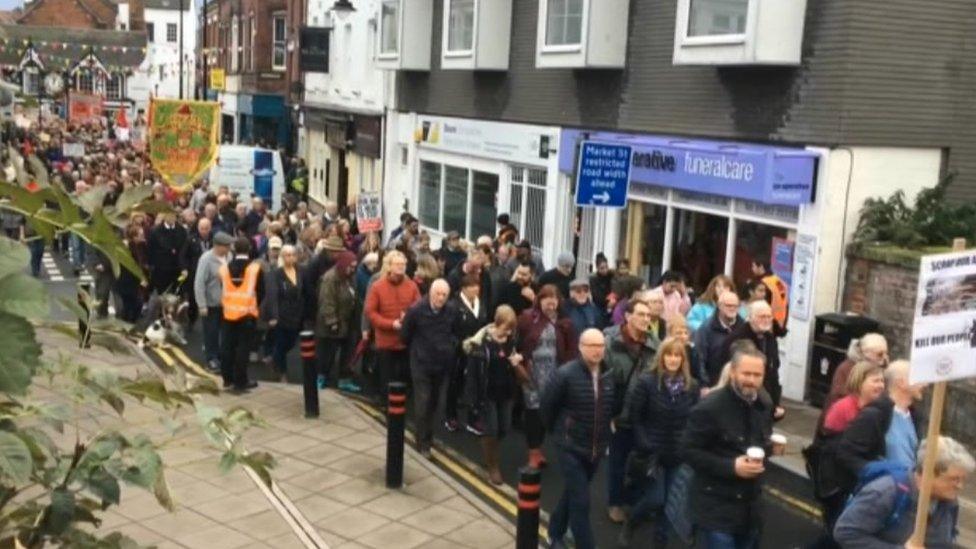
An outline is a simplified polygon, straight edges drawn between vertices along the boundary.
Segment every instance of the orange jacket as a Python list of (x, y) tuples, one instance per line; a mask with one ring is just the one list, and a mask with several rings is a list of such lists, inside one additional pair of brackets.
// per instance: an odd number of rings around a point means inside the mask
[(405, 277), (400, 282), (395, 284), (387, 277), (382, 277), (374, 282), (368, 289), (364, 311), (374, 332), (375, 345), (378, 350), (402, 350), (406, 348), (399, 335), (399, 330), (393, 327), (394, 322), (401, 319), (409, 307), (419, 300), (421, 296), (416, 284), (411, 280)]

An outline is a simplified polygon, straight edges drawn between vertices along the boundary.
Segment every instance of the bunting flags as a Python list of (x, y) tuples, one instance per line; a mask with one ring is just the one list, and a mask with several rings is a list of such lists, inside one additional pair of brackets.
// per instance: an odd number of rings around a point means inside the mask
[(220, 104), (216, 102), (160, 99), (154, 98), (150, 102), (148, 142), (152, 164), (168, 185), (179, 190), (186, 190), (213, 165), (217, 157), (220, 111)]

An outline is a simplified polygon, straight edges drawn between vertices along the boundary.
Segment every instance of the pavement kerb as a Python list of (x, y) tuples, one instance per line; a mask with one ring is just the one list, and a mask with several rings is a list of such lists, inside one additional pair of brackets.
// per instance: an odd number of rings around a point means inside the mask
[[(322, 539), (317, 530), (273, 480), (270, 488), (264, 484), (258, 475), (249, 466), (242, 466), (245, 473), (252, 481), (291, 529), (300, 542), (309, 549), (329, 549), (329, 545)], [(158, 367), (142, 346), (127, 339), (129, 345), (142, 360), (158, 371)], [(176, 355), (185, 364), (188, 360), (182, 352)], [(194, 370), (195, 363), (190, 362), (185, 365)], [(168, 356), (155, 349), (161, 358)], [(225, 444), (230, 448), (230, 440), (226, 440)], [(211, 376), (211, 374), (204, 372), (205, 375)]]
[[(514, 537), (517, 533), (515, 524), (483, 501), (469, 489), (449, 475), (436, 464), (425, 458), (410, 444), (404, 444), (404, 452), (409, 458), (418, 463), (436, 477), (444, 482), (480, 512)], [(386, 432), (376, 420), (357, 406), (355, 401), (348, 398), (340, 393), (339, 395), (343, 403), (366, 421), (370, 428), (385, 437)], [(434, 452), (439, 452), (440, 448), (435, 448)], [(410, 432), (406, 436), (410, 438)]]

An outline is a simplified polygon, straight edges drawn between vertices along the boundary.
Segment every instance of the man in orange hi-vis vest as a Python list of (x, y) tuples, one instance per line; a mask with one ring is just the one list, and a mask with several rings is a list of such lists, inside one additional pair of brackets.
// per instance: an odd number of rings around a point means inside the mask
[(767, 300), (770, 304), (773, 311), (774, 320), (776, 324), (774, 334), (778, 337), (782, 337), (786, 332), (786, 326), (788, 314), (789, 298), (789, 289), (786, 283), (781, 278), (771, 271), (768, 264), (764, 261), (754, 260), (752, 264), (752, 272), (756, 280), (761, 281), (767, 288), (769, 297)]
[(264, 296), (264, 285), (262, 279), (260, 263), (250, 259), (251, 244), (247, 238), (241, 237), (236, 240), (232, 248), (233, 258), (219, 269), (223, 290), (221, 299), (223, 320), (221, 371), (225, 388), (240, 393), (256, 387), (258, 383), (248, 380), (248, 356), (254, 342), (260, 303)]

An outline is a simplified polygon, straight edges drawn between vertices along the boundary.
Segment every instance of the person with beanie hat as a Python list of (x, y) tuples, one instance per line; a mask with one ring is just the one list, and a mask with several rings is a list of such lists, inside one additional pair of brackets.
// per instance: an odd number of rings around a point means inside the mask
[(575, 264), (575, 258), (571, 252), (562, 252), (557, 257), (556, 267), (545, 272), (539, 277), (538, 283), (540, 287), (549, 284), (555, 285), (560, 292), (563, 300), (570, 298), (570, 284), (573, 279), (573, 271)]
[[(317, 341), (319, 362), (318, 366), (320, 376), (324, 376), (327, 384), (329, 379), (336, 381), (333, 386), (343, 391), (358, 393), (362, 389), (352, 380), (352, 374), (348, 364), (354, 338), (358, 325), (355, 320), (358, 303), (354, 277), (357, 266), (356, 256), (350, 251), (337, 252), (335, 259), (335, 265), (323, 275), (319, 288), (319, 307), (316, 313), (315, 330)], [(339, 361), (337, 377), (332, 375), (337, 356)]]

